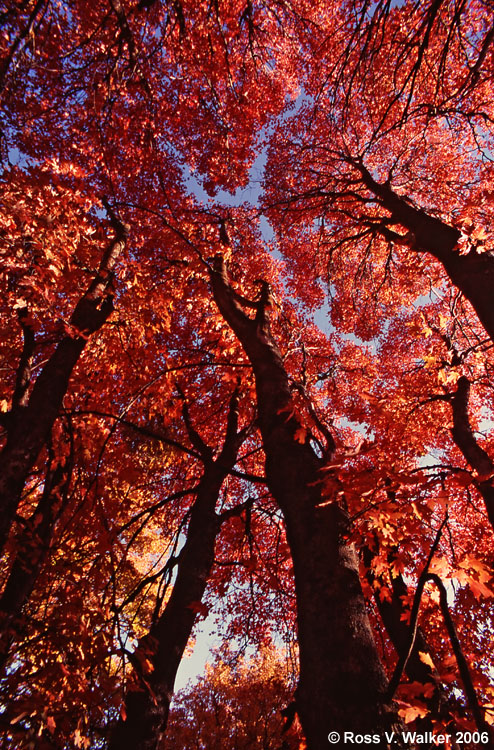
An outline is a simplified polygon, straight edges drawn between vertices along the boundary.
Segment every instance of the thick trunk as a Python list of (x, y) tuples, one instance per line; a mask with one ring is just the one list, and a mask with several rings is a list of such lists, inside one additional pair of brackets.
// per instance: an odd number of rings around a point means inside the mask
[(387, 680), (380, 662), (368, 619), (360, 583), (358, 558), (354, 547), (346, 542), (347, 520), (345, 513), (336, 502), (298, 514), (286, 509), (286, 503), (314, 500), (294, 486), (292, 498), (275, 495), (285, 511), (288, 538), (293, 557), (297, 599), (297, 617), (300, 658), (300, 680), (297, 695), (297, 709), (310, 749), (328, 748), (328, 732), (336, 731), (343, 737), (346, 730), (361, 734), (378, 734), (382, 741), (381, 747), (386, 747), (384, 732), (398, 731), (398, 723), (392, 707), (386, 701)]
[(87, 341), (80, 337), (76, 339), (64, 339), (59, 345), (37, 379), (27, 406), (12, 413), (12, 419), (9, 425), (7, 442), (0, 456), (0, 551), (4, 547), (26, 480), (42, 449), (45, 445), (54, 422), (59, 413), (67, 389), (70, 376)]
[[(27, 394), (29, 383), (22, 383), (23, 395), (18, 404), (14, 403), (11, 411), (3, 421), (7, 431), (7, 441), (0, 455), (0, 551), (4, 546), (19, 503), (22, 490), (28, 476), (47, 440), (54, 422), (58, 415), (73, 371), (87, 343), (89, 336), (101, 328), (113, 310), (111, 286), (113, 269), (126, 241), (127, 229), (111, 214), (116, 237), (110, 242), (101, 262), (99, 272), (75, 307), (70, 322), (73, 333), (64, 337), (60, 342), (38, 377), (28, 399)], [(22, 357), (20, 366), (24, 372), (27, 366)], [(16, 392), (20, 387), (18, 378)]]
[(455, 250), (438, 257), (452, 282), (463, 294), (473, 307), (488, 336), (494, 343), (494, 306), (492, 302), (492, 290), (494, 286), (494, 258), (490, 253), (486, 252), (479, 254), (472, 249), (467, 255), (461, 255)]
[[(341, 499), (336, 496), (325, 496), (322, 483), (321, 462), (308, 442), (300, 443), (296, 435), (301, 426), (294, 414), (288, 378), (278, 349), (270, 333), (266, 317), (267, 295), (261, 293), (254, 320), (246, 315), (229, 283), (222, 258), (216, 257), (211, 273), (212, 288), (218, 308), (237, 336), (252, 364), (256, 380), (259, 422), (266, 459), (266, 475), (269, 488), (283, 513), (293, 560), (297, 602), (297, 618), (300, 655), (300, 679), (296, 701), (297, 709), (310, 750), (328, 750), (328, 733), (337, 731), (340, 737), (332, 747), (346, 747), (344, 732), (379, 735), (379, 747), (388, 747), (385, 732), (399, 731), (400, 724), (394, 709), (386, 700), (387, 680), (374, 643), (360, 582), (358, 559), (354, 546), (347, 541), (348, 519)], [(402, 747), (399, 734), (392, 747)]]

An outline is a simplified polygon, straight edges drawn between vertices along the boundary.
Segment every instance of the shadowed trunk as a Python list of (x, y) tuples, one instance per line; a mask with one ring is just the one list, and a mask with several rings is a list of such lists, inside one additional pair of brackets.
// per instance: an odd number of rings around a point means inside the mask
[(494, 257), (488, 252), (477, 253), (473, 247), (467, 254), (460, 254), (457, 244), (460, 238), (460, 231), (420, 209), (414, 207), (411, 203), (391, 189), (388, 185), (377, 182), (361, 162), (353, 165), (360, 171), (364, 185), (372, 192), (382, 206), (390, 212), (392, 219), (408, 230), (409, 234), (405, 237), (396, 233), (382, 225), (376, 224), (378, 231), (382, 231), (383, 235), (394, 242), (408, 246), (412, 250), (429, 253), (441, 262), (452, 283), (459, 289), (471, 304), (490, 338), (494, 342), (494, 306), (492, 302), (492, 290), (494, 286)]
[(27, 603), (35, 585), (40, 571), (48, 554), (53, 528), (66, 497), (71, 475), (71, 460), (66, 464), (58, 464), (53, 468), (48, 469), (41, 498), (31, 518), (25, 522), (25, 528), (19, 532), (16, 546), (17, 550), (5, 585), (0, 600), (0, 674), (3, 674), (12, 644), (22, 633), (23, 624), (21, 615), (23, 607)]
[[(408, 588), (402, 576), (398, 575), (391, 578), (391, 599), (382, 599), (379, 595), (379, 589), (375, 590), (374, 583), (380, 579), (375, 575), (371, 567), (372, 558), (374, 554), (367, 546), (363, 552), (364, 563), (367, 569), (366, 576), (372, 588), (377, 609), (382, 620), (387, 633), (398, 654), (402, 654), (407, 649), (409, 640), (409, 626), (404, 618), (403, 598), (408, 599)], [(432, 683), (435, 689), (439, 688), (438, 681), (438, 676), (429, 665), (424, 663), (419, 656), (419, 652), (431, 653), (420, 627), (418, 628), (415, 638), (413, 649), (407, 662), (405, 670), (410, 680), (420, 682), (424, 684)], [(437, 713), (439, 696), (433, 696), (434, 700), (430, 707), (433, 713)]]
[(19, 316), (24, 335), (24, 346), (21, 358), (11, 412), (2, 416), (2, 423), (7, 431), (6, 443), (0, 455), (0, 551), (4, 547), (15, 515), (26, 480), (49, 436), (54, 422), (58, 415), (73, 371), (91, 335), (101, 328), (113, 310), (112, 272), (127, 239), (127, 230), (116, 218), (107, 207), (115, 234), (104, 254), (97, 274), (76, 306), (70, 320), (71, 334), (64, 337), (42, 369), (33, 386), (30, 395), (31, 373), (30, 367), (34, 349), (34, 337), (27, 321), (29, 311), (23, 310)]
[[(431, 685), (431, 694), (423, 697), (424, 703), (431, 714), (416, 721), (417, 732), (429, 732), (434, 730), (434, 721), (440, 719), (447, 724), (452, 719), (448, 707), (449, 700), (436, 670), (420, 658), (420, 652), (431, 655), (427, 641), (419, 626), (415, 635), (413, 647), (406, 662), (405, 671), (410, 681), (422, 683), (425, 687)], [(410, 627), (408, 623), (403, 617), (404, 612), (403, 599), (408, 600), (409, 593), (408, 588), (402, 576), (398, 575), (391, 578), (391, 599), (382, 599), (373, 584), (379, 577), (374, 574), (371, 564), (374, 553), (366, 546), (363, 551), (363, 560), (366, 567), (366, 576), (373, 590), (375, 603), (389, 638), (399, 657), (408, 652), (410, 640)], [(455, 750), (459, 746), (453, 741), (452, 746)], [(450, 734), (454, 735), (454, 726), (452, 725)], [(440, 743), (439, 748), (445, 747)]]
[(477, 441), (471, 427), (468, 414), (468, 405), (470, 390), (470, 383), (466, 376), (462, 376), (458, 379), (456, 392), (452, 394), (450, 399), (453, 415), (453, 422), (452, 437), (466, 460), (473, 470), (477, 472), (478, 478), (474, 483), (483, 498), (490, 523), (494, 530), (494, 487), (493, 483), (494, 463), (490, 457)]
[[(225, 516), (218, 516), (215, 509), (223, 482), (236, 463), (238, 450), (246, 434), (246, 430), (237, 431), (237, 393), (231, 401), (225, 440), (219, 456), (213, 461), (211, 451), (194, 430), (192, 437), (194, 444), (199, 447), (204, 463), (204, 471), (191, 512), (186, 541), (179, 555), (176, 578), (170, 598), (162, 613), (139, 644), (138, 650), (144, 658), (139, 660), (139, 653), (133, 662), (141, 681), (140, 689), (129, 691), (125, 699), (126, 720), (120, 720), (112, 731), (107, 750), (161, 750), (177, 672), (192, 631), (197, 614), (197, 606), (202, 600), (214, 561), (215, 540)], [(148, 671), (141, 666), (147, 662), (149, 666)], [(186, 418), (190, 435), (192, 429)]]
[[(300, 664), (300, 678), (296, 701), (296, 706), (310, 750), (328, 750), (328, 733), (337, 731), (341, 737), (332, 747), (349, 747), (344, 741), (344, 731), (379, 735), (379, 743), (373, 747), (391, 747), (384, 733), (399, 732), (401, 727), (394, 706), (385, 698), (387, 680), (374, 642), (359, 578), (359, 561), (354, 545), (348, 543), (349, 521), (342, 498), (325, 493), (321, 482), (323, 461), (317, 456), (307, 439), (301, 444), (298, 439), (301, 425), (294, 414), (289, 382), (280, 353), (269, 331), (267, 312), (270, 303), (268, 286), (264, 282), (257, 304), (249, 303), (234, 292), (228, 280), (223, 259), (217, 255), (210, 273), (214, 296), (221, 313), (238, 338), (253, 366), (256, 382), (259, 424), (266, 458), (266, 475), (269, 488), (283, 513), (294, 567)], [(256, 308), (255, 318), (249, 318), (240, 305)], [(394, 736), (393, 748), (403, 747), (401, 734)]]

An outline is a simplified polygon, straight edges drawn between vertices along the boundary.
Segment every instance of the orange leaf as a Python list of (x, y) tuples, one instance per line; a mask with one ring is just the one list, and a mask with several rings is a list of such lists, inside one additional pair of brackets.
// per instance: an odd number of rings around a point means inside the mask
[(49, 716), (46, 723), (48, 730), (53, 734), (56, 728), (56, 723), (53, 717)]
[(428, 653), (420, 651), (419, 652), (419, 657), (421, 661), (432, 669), (434, 669), (434, 664), (431, 657)]

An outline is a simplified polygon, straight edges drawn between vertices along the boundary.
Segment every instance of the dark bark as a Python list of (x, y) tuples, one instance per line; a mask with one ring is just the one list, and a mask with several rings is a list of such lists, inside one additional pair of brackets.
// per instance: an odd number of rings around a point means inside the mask
[[(192, 441), (199, 449), (204, 459), (204, 471), (191, 512), (186, 541), (178, 559), (177, 575), (170, 598), (164, 610), (139, 646), (141, 652), (152, 665), (152, 671), (141, 675), (141, 689), (129, 691), (125, 703), (127, 718), (118, 722), (111, 734), (108, 746), (109, 750), (161, 750), (177, 671), (196, 619), (195, 605), (202, 600), (214, 561), (215, 541), (221, 525), (221, 517), (217, 515), (215, 508), (223, 482), (236, 462), (238, 449), (246, 434), (244, 430), (237, 432), (237, 407), (236, 393), (231, 402), (227, 431), (223, 447), (218, 457), (213, 461), (212, 453), (192, 427), (186, 409), (184, 415)], [(139, 660), (135, 659), (135, 666), (139, 670)]]
[[(409, 637), (409, 627), (403, 617), (404, 612), (403, 599), (408, 597), (408, 588), (402, 576), (398, 575), (391, 578), (391, 599), (382, 599), (374, 585), (377, 580), (384, 585), (374, 573), (371, 566), (374, 554), (367, 546), (363, 552), (363, 560), (366, 567), (366, 577), (373, 591), (376, 606), (387, 633), (398, 655), (403, 654), (407, 648)], [(434, 687), (434, 695), (428, 703), (432, 713), (437, 714), (441, 698), (437, 693), (440, 688), (437, 672), (419, 658), (419, 652), (430, 653), (429, 647), (422, 631), (419, 627), (416, 633), (414, 645), (405, 668), (406, 673), (411, 681), (417, 681), (424, 684), (431, 683)], [(393, 559), (389, 560), (391, 566)]]
[(49, 436), (54, 422), (58, 415), (73, 371), (86, 345), (88, 338), (101, 328), (113, 310), (112, 271), (125, 244), (128, 230), (110, 213), (115, 235), (104, 254), (97, 274), (77, 304), (70, 319), (71, 333), (64, 336), (39, 374), (28, 398), (27, 393), (29, 383), (25, 382), (26, 368), (26, 333), (24, 325), (25, 342), (16, 384), (16, 396), (22, 389), (22, 399), (13, 402), (13, 408), (4, 421), (7, 431), (7, 441), (0, 455), (0, 550), (3, 549), (11, 527), (25, 482)]
[[(418, 579), (410, 613), (410, 620), (405, 641), (392, 677), (389, 683), (388, 693), (390, 697), (394, 695), (403, 673), (411, 659), (419, 630), (418, 624), (421, 602), (425, 585), (429, 581), (433, 581), (440, 591), (440, 606), (464, 687), (465, 696), (473, 715), (477, 727), (480, 732), (486, 732), (492, 740), (492, 732), (485, 720), (475, 690), (467, 662), (463, 654), (453, 621), (450, 614), (447, 601), (447, 591), (439, 576), (429, 572), (430, 566), (438, 546), (445, 525), (448, 519), (447, 513), (438, 530), (424, 567)], [(489, 743), (489, 747), (493, 746)]]
[(487, 711), (481, 707), (476, 692), (470, 673), (468, 663), (464, 655), (461, 647), (453, 620), (449, 611), (447, 591), (440, 577), (436, 574), (429, 573), (425, 580), (434, 582), (440, 593), (440, 603), (441, 609), (452, 647), (457, 663), (459, 671), (464, 687), (464, 692), (470, 709), (473, 715), (477, 728), (480, 733), (487, 733), (490, 742), (484, 744), (484, 747), (493, 749), (494, 745), (494, 729), (485, 721), (485, 715)]
[(23, 626), (22, 611), (33, 590), (40, 571), (48, 555), (53, 529), (67, 496), (71, 473), (71, 460), (64, 464), (59, 463), (54, 467), (50, 466), (47, 472), (41, 497), (31, 518), (26, 520), (23, 529), (19, 531), (16, 541), (16, 553), (0, 599), (0, 675), (4, 671), (12, 644), (22, 633)]
[(453, 426), (452, 433), (453, 439), (471, 468), (475, 470), (479, 476), (479, 481), (475, 481), (475, 485), (483, 498), (490, 523), (494, 530), (494, 487), (493, 483), (494, 463), (484, 449), (478, 444), (471, 427), (468, 414), (468, 405), (470, 389), (470, 383), (466, 376), (461, 376), (458, 381), (456, 391), (450, 398), (453, 414)]
[[(425, 687), (432, 686), (431, 696), (425, 696), (423, 700), (429, 712), (426, 717), (417, 719), (415, 724), (417, 733), (425, 733), (434, 731), (434, 722), (440, 719), (445, 726), (450, 726), (451, 733), (454, 737), (455, 724), (450, 709), (450, 701), (436, 670), (428, 664), (424, 663), (420, 657), (420, 653), (432, 655), (429, 646), (422, 630), (419, 626), (416, 631), (412, 649), (406, 662), (405, 671), (410, 681), (422, 683)], [(402, 618), (404, 611), (402, 597), (408, 596), (408, 588), (402, 576), (399, 575), (391, 580), (391, 600), (381, 600), (378, 591), (373, 590), (376, 606), (387, 633), (399, 657), (406, 653), (409, 643), (410, 628)], [(374, 578), (369, 570), (367, 576), (370, 583)], [(453, 740), (452, 747), (457, 750), (458, 746)], [(437, 748), (443, 748), (443, 743)]]
[(14, 392), (12, 399), (12, 410), (18, 410), (27, 405), (27, 401), (28, 391), (31, 380), (31, 376), (35, 347), (35, 338), (34, 333), (29, 321), (29, 315), (27, 306), (17, 310), (18, 319), (23, 333), (23, 347), (17, 371)]
[(362, 163), (354, 163), (355, 167), (360, 171), (364, 185), (372, 192), (382, 206), (390, 212), (392, 219), (407, 229), (409, 234), (405, 237), (396, 234), (383, 225), (376, 224), (376, 230), (381, 230), (385, 236), (407, 246), (416, 251), (429, 253), (441, 262), (449, 278), (471, 304), (490, 338), (494, 342), (494, 306), (492, 302), (492, 290), (494, 286), (494, 256), (488, 252), (477, 253), (473, 247), (467, 254), (460, 254), (457, 244), (460, 237), (459, 230), (415, 207), (407, 200), (393, 191), (390, 186), (376, 181)]
[[(293, 560), (297, 603), (297, 617), (300, 660), (300, 678), (296, 700), (296, 706), (310, 750), (327, 750), (329, 731), (338, 731), (342, 739), (332, 747), (345, 747), (342, 734), (346, 731), (380, 735), (380, 747), (387, 747), (384, 731), (399, 731), (400, 724), (393, 705), (386, 699), (387, 681), (373, 638), (359, 578), (359, 561), (354, 545), (348, 543), (349, 521), (343, 502), (337, 496), (325, 497), (321, 481), (323, 461), (317, 456), (308, 442), (301, 443), (294, 437), (300, 425), (294, 414), (288, 378), (277, 346), (269, 331), (265, 295), (261, 294), (255, 319), (249, 318), (240, 305), (227, 277), (223, 259), (217, 255), (210, 273), (215, 300), (224, 318), (236, 334), (253, 367), (256, 383), (259, 422), (266, 459), (267, 485), (284, 515), (288, 540)], [(401, 737), (395, 737), (394, 747), (400, 747)]]

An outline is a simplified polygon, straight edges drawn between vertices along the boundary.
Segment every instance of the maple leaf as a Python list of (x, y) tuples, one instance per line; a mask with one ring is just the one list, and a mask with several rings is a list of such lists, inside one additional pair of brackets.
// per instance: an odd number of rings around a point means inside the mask
[(469, 578), (469, 585), (474, 594), (478, 598), (489, 598), (494, 597), (494, 589), (489, 587), (482, 582), (474, 579), (475, 578)]
[(414, 705), (410, 705), (402, 701), (396, 701), (400, 707), (398, 713), (403, 719), (405, 723), (412, 723), (415, 719), (424, 717), (428, 714), (428, 709), (423, 705), (419, 705), (418, 703)]
[(433, 669), (434, 669), (434, 663), (430, 655), (426, 652), (419, 652), (419, 657), (422, 662)]

